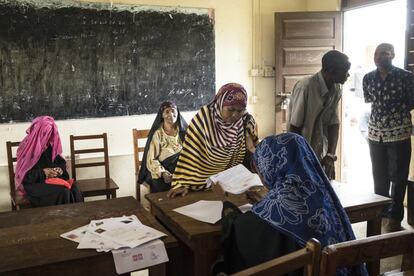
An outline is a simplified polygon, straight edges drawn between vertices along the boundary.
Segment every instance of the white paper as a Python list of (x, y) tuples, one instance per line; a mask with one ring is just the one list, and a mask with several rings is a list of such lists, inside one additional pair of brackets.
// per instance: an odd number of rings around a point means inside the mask
[(241, 211), (241, 212), (246, 213), (246, 212), (251, 211), (253, 205), (249, 203), (242, 205), (238, 207)]
[(177, 212), (184, 215), (188, 216), (197, 220), (213, 224), (220, 220), (222, 211), (223, 205), (222, 201), (211, 201), (201, 200), (197, 202), (189, 205), (188, 205), (174, 209), (173, 211)]
[(60, 235), (60, 237), (73, 241), (78, 243), (81, 241), (85, 234), (89, 225), (84, 225), (86, 226), (82, 226), (73, 230)]
[(106, 238), (102, 236), (98, 235), (94, 231), (100, 227), (101, 225), (108, 224), (121, 227), (126, 224), (133, 223), (133, 224), (141, 226), (142, 224), (136, 216), (132, 215), (133, 216), (125, 216), (112, 218), (108, 218), (99, 220), (92, 220), (88, 226), (87, 224), (86, 232), (82, 238), (77, 248), (80, 249), (95, 249), (99, 252), (108, 252), (113, 249), (118, 249), (126, 246), (123, 244)]
[(135, 248), (128, 249), (112, 250), (115, 265), (117, 274), (121, 274), (145, 268), (162, 263), (169, 261), (167, 254), (164, 244), (161, 240), (158, 239), (147, 243)]
[(118, 249), (126, 246), (123, 245), (104, 238), (98, 235), (88, 232), (86, 232), (84, 236), (80, 242), (77, 248), (78, 249), (95, 249), (99, 252), (107, 252), (113, 249)]
[[(124, 247), (128, 247), (133, 248), (152, 240), (162, 237), (167, 235), (157, 230), (142, 224), (139, 221), (128, 219), (111, 218), (98, 221), (92, 221), (89, 226), (88, 231), (105, 239), (105, 240), (109, 240)], [(121, 247), (113, 247), (116, 249)]]
[(210, 177), (207, 182), (212, 183), (210, 182), (217, 183), (221, 186), (224, 191), (234, 194), (240, 194), (244, 192), (250, 188), (254, 186), (263, 186), (263, 185), (258, 175), (250, 172), (246, 167), (241, 164), (238, 165), (217, 174)]

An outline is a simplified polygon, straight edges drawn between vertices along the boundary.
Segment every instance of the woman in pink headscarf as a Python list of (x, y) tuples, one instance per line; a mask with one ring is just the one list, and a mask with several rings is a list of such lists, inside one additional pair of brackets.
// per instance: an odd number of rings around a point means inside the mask
[(69, 176), (66, 169), (66, 162), (62, 156), (62, 146), (57, 127), (52, 117), (46, 116), (40, 116), (33, 120), (31, 125), (27, 131), (27, 135), (20, 144), (17, 150), (17, 161), (15, 177), (16, 190), (21, 195), (26, 195), (30, 201), (33, 207), (45, 206), (77, 202), (83, 201), (81, 194)]

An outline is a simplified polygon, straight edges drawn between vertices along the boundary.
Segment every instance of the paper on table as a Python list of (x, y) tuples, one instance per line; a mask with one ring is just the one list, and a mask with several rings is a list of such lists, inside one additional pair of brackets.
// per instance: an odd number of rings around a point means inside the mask
[(77, 248), (78, 249), (95, 249), (99, 252), (103, 251), (107, 252), (113, 249), (118, 249), (126, 246), (124, 246), (124, 245), (117, 243), (95, 234), (91, 233), (87, 231), (81, 240)]
[(224, 191), (234, 194), (240, 194), (244, 192), (250, 188), (254, 186), (261, 186), (263, 185), (258, 175), (250, 172), (246, 167), (241, 164), (238, 165), (217, 174), (210, 177), (207, 182), (212, 183), (210, 182), (217, 183), (221, 186)]
[(197, 220), (213, 224), (221, 219), (221, 214), (223, 206), (222, 201), (212, 201), (200, 200), (198, 202), (177, 208), (172, 210), (184, 215), (188, 216)]
[(65, 233), (60, 235), (60, 237), (73, 241), (78, 243), (81, 241), (85, 234), (89, 225), (85, 225), (80, 227)]
[[(167, 235), (155, 229), (154, 229), (134, 220), (122, 220), (111, 218), (113, 219), (106, 219), (99, 221), (92, 221), (88, 229), (88, 232), (93, 233), (107, 240), (109, 240), (121, 245), (132, 248), (140, 245), (152, 240), (157, 239)], [(116, 249), (120, 247), (114, 248)]]
[[(107, 252), (113, 249), (118, 249), (126, 246), (125, 245), (108, 239), (104, 237), (98, 235), (94, 231), (102, 225), (108, 223), (115, 225), (119, 225), (120, 228), (123, 225), (132, 223), (136, 225), (143, 225), (135, 215), (130, 216), (125, 216), (112, 218), (108, 218), (99, 220), (92, 220), (89, 225), (86, 225), (86, 230), (83, 236), (80, 240), (79, 244), (77, 248), (80, 249), (95, 249), (99, 252)], [(63, 234), (64, 236), (70, 232)]]
[(167, 254), (164, 244), (161, 240), (157, 239), (157, 240), (152, 241), (135, 248), (127, 249), (114, 250), (112, 251), (114, 259), (115, 265), (116, 270), (118, 274), (121, 274), (145, 268), (165, 262), (169, 261)]

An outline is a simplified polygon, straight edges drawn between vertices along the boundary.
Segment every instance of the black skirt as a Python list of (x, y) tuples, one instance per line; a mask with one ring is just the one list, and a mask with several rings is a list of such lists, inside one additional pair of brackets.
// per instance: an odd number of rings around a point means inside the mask
[[(222, 228), (222, 242), (224, 249), (224, 259), (223, 272), (231, 274), (239, 271), (287, 254), (300, 249), (296, 242), (291, 238), (278, 231), (268, 223), (251, 212), (242, 213), (236, 206), (227, 201), (223, 203)], [(303, 269), (287, 274), (290, 275), (303, 275)]]

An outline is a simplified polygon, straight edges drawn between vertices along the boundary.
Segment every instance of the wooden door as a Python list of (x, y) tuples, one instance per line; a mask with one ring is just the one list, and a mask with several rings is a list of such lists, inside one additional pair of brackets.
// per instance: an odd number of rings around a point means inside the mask
[(319, 71), (321, 67), (321, 57), (328, 51), (334, 49), (342, 51), (342, 12), (290, 12), (286, 13), (275, 13), (275, 24), (276, 70), (276, 133), (286, 132), (286, 106), (282, 103), (290, 94), (295, 83), (300, 79), (305, 76), (311, 75)]
[[(342, 12), (288, 12), (286, 13), (275, 13), (275, 40), (276, 60), (275, 64), (276, 74), (276, 107), (275, 130), (276, 134), (286, 132), (286, 125), (288, 101), (289, 96), (296, 82), (301, 78), (317, 73), (321, 68), (321, 61), (322, 57), (327, 51), (335, 49), (342, 52), (342, 46), (343, 34), (342, 30), (343, 20)], [(342, 158), (338, 158), (338, 162), (336, 162), (336, 177), (340, 179), (341, 171)], [(337, 156), (341, 157), (341, 145), (342, 127), (340, 130), (337, 152)], [(342, 103), (341, 101), (339, 110), (342, 114)]]
[(410, 71), (414, 73), (414, 0), (407, 0), (407, 16), (406, 37), (406, 46), (405, 65), (405, 69)]

